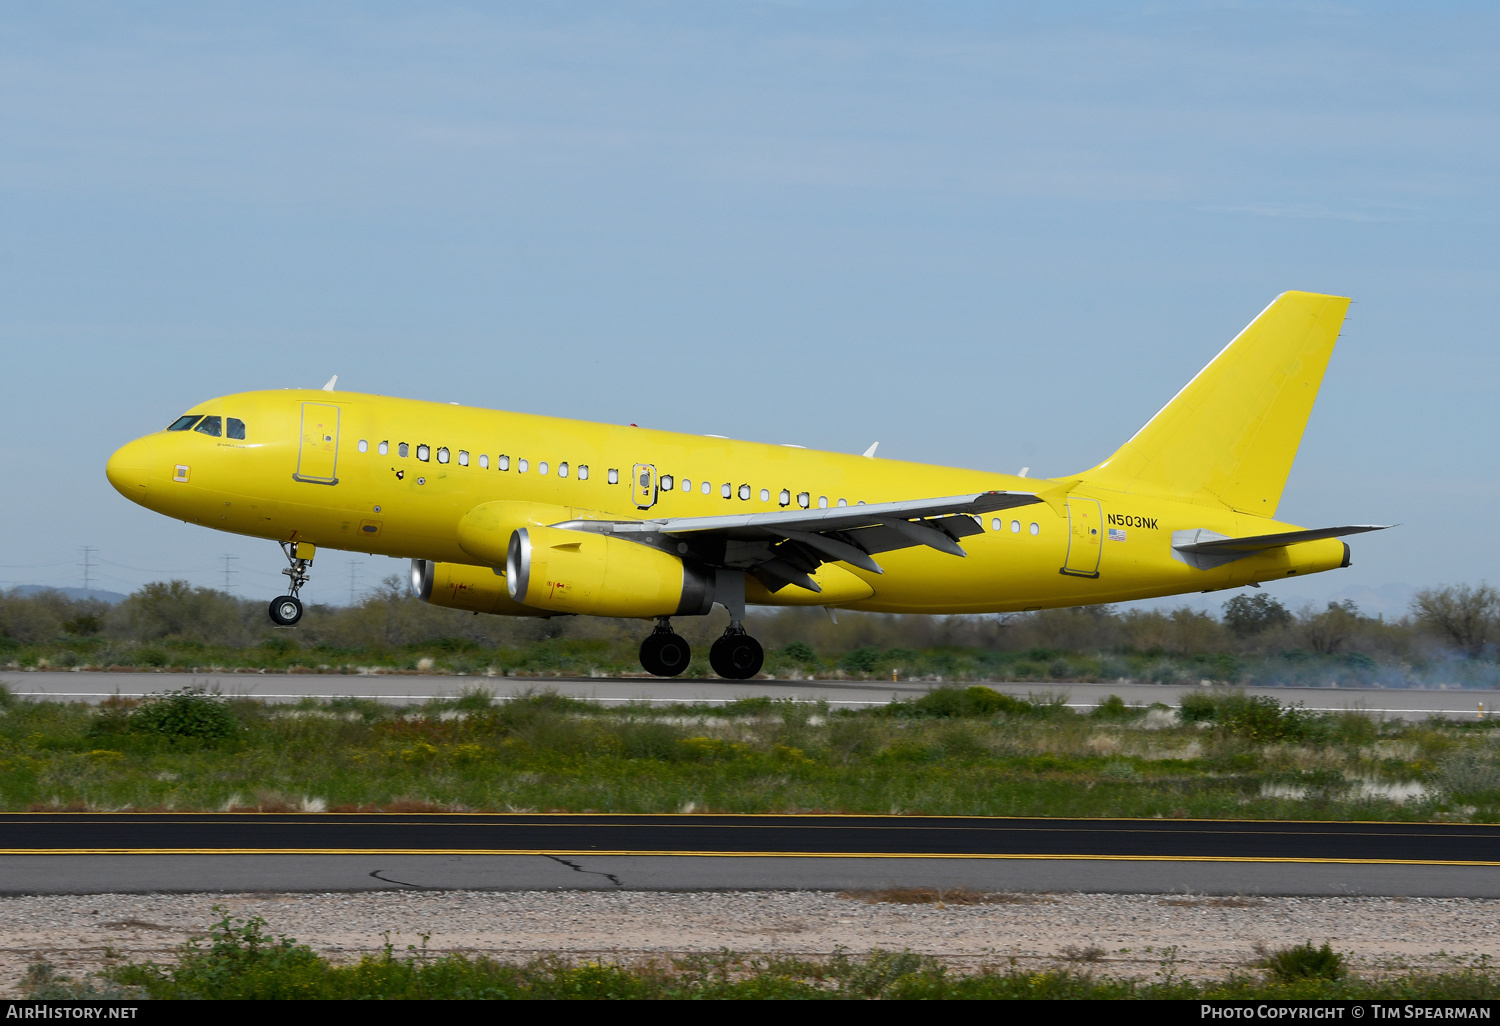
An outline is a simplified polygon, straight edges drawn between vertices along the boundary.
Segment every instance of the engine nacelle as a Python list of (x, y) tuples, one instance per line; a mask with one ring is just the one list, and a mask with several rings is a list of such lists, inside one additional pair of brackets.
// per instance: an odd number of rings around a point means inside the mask
[(529, 527), (515, 530), (508, 545), (506, 579), (509, 597), (515, 602), (552, 612), (617, 617), (644, 617), (706, 614), (711, 610), (714, 593), (714, 572), (687, 564), (675, 555), (635, 542), (596, 533), (545, 527)]
[(550, 616), (549, 611), (526, 607), (512, 600), (507, 590), (505, 578), (492, 568), (417, 559), (411, 560), (411, 585), (413, 594), (426, 602), (443, 607), (512, 616)]

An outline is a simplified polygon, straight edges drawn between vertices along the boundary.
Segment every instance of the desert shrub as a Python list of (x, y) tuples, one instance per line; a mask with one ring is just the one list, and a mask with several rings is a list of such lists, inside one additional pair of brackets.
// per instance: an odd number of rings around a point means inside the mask
[(869, 675), (875, 671), (881, 658), (881, 651), (877, 648), (868, 646), (851, 650), (840, 660), (839, 667), (852, 674)]
[(1213, 722), (1217, 716), (1218, 704), (1213, 694), (1205, 692), (1191, 692), (1183, 696), (1179, 705), (1179, 718), (1185, 722)]
[(790, 642), (781, 648), (780, 653), (784, 658), (803, 663), (810, 662), (816, 658), (816, 654), (812, 647), (805, 642), (799, 640)]
[(983, 686), (972, 686), (967, 688), (939, 687), (910, 702), (896, 702), (884, 707), (884, 715), (903, 717), (916, 716), (942, 718), (991, 716), (996, 714), (1027, 715), (1033, 712), (1032, 704)]
[(1114, 722), (1125, 722), (1140, 718), (1145, 715), (1146, 710), (1138, 707), (1130, 707), (1118, 695), (1110, 695), (1096, 706), (1090, 714), (1093, 719)]
[(1492, 759), (1478, 752), (1464, 750), (1443, 760), (1438, 771), (1438, 780), (1444, 790), (1454, 795), (1477, 796), (1500, 793), (1500, 766)]
[(154, 735), (173, 743), (189, 741), (204, 743), (213, 743), (232, 737), (237, 727), (235, 715), (221, 697), (207, 694), (202, 688), (188, 687), (147, 697), (141, 706), (128, 714), (128, 728), (131, 733)]
[(1327, 941), (1319, 948), (1314, 948), (1309, 941), (1303, 944), (1280, 949), (1270, 954), (1265, 963), (1274, 978), (1287, 984), (1307, 980), (1338, 980), (1346, 974), (1343, 955), (1334, 951)]

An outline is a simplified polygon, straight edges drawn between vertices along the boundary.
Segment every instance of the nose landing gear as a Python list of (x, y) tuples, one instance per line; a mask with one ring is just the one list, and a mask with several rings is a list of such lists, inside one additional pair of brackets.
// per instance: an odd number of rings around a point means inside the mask
[(281, 542), (281, 546), (291, 566), (281, 571), (289, 577), (289, 594), (279, 597), (272, 601), (269, 608), (270, 619), (279, 626), (294, 626), (303, 616), (303, 605), (298, 597), (300, 590), (309, 580), (308, 570), (315, 554), (315, 548), (312, 544)]
[(668, 617), (657, 617), (657, 625), (653, 631), (643, 642), (640, 649), (640, 661), (643, 668), (652, 675), (664, 677), (678, 676), (687, 668), (691, 659), (691, 650), (687, 641), (673, 631)]

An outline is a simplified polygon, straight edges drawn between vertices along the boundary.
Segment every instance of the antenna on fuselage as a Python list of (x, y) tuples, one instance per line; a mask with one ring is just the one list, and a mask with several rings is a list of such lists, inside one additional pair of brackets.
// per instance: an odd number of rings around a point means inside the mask
[(332, 392), (335, 390), (335, 386), (339, 376), (335, 373), (322, 388), (323, 391)]

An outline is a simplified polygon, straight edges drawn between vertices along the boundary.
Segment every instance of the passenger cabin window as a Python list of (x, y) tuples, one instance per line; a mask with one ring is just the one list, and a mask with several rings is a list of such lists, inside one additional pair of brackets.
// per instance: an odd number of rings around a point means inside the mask
[(398, 456), (402, 458), (407, 458), (409, 454), (409, 444), (405, 442), (398, 443)]
[(205, 416), (198, 424), (194, 430), (215, 437), (220, 437), (222, 432), (222, 418), (219, 416)]
[(430, 447), (426, 444), (419, 444), (416, 449), (416, 456), (419, 461), (428, 461), (431, 453)]
[(673, 490), (675, 481), (673, 475), (668, 474), (660, 476), (660, 487), (664, 490), (669, 491)]
[(587, 465), (580, 465), (577, 469), (577, 476), (578, 480), (587, 480), (589, 476), (589, 469)]
[(171, 431), (187, 431), (198, 421), (201, 415), (184, 415), (172, 423), (166, 430)]
[(508, 471), (510, 468), (510, 459), (508, 455), (500, 454), (496, 460), (496, 466), (499, 471)]
[(469, 452), (463, 450), (459, 450), (457, 461), (460, 466), (468, 466), (470, 462)]
[(619, 473), (618, 469), (612, 468), (607, 471), (607, 482), (612, 485), (619, 483)]
[(489, 469), (489, 458), (487, 454), (481, 454), (478, 458), (478, 466), (482, 469)]
[(378, 446), (378, 453), (381, 455), (387, 455), (389, 452), (389, 442), (383, 439)]
[(446, 464), (450, 462), (450, 450), (446, 447), (440, 447), (437, 451), (437, 461), (441, 464)]
[(362, 439), (357, 442), (357, 450), (361, 453), (366, 453), (368, 450), (368, 444), (366, 440)]
[[(226, 436), (231, 439), (242, 440), (246, 439), (246, 427), (242, 420), (235, 418), (228, 418)], [(362, 447), (361, 451), (365, 451)]]
[(560, 462), (558, 468), (558, 476), (562, 478), (568, 477), (569, 473), (569, 464), (566, 462)]

